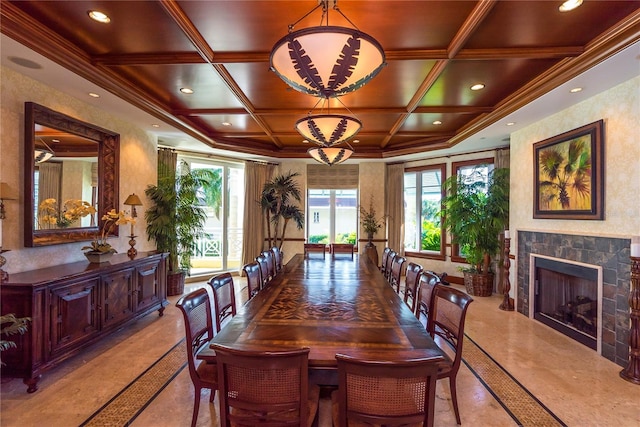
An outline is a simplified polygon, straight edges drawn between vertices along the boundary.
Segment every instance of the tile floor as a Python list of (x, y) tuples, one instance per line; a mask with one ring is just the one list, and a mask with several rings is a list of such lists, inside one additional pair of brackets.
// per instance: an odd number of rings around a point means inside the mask
[[(618, 366), (585, 347), (540, 324), (514, 312), (505, 312), (498, 309), (502, 297), (476, 298), (468, 312), (466, 331), (471, 340), (464, 344), (468, 365), (462, 363), (458, 377), (458, 397), (463, 425), (474, 426), (554, 425), (640, 427), (640, 387), (620, 379)], [(170, 357), (180, 357), (170, 351), (183, 336), (182, 316), (174, 304), (178, 297), (172, 297), (163, 317), (152, 314), (119, 331), (108, 339), (93, 346), (43, 375), (37, 392), (28, 395), (20, 379), (2, 378), (0, 398), (0, 427), (55, 426), (81, 426), (115, 395), (132, 383), (141, 386), (142, 380), (135, 380), (159, 359), (176, 367)], [(155, 389), (135, 391), (120, 396), (124, 401), (115, 413), (102, 419), (95, 418), (88, 425), (125, 425), (130, 417), (122, 419), (117, 416), (127, 405), (139, 403), (139, 396), (149, 393), (153, 398), (131, 422), (131, 426), (189, 426), (194, 392), (186, 367), (159, 392)], [(436, 403), (436, 426), (451, 426), (456, 425), (449, 396), (448, 385), (445, 380), (438, 383)], [(208, 394), (204, 391), (197, 426), (218, 426), (217, 397), (212, 405), (207, 404)], [(330, 401), (322, 400), (318, 419), (320, 427), (330, 426)], [(236, 279), (238, 294), (242, 298), (242, 279)], [(187, 291), (199, 284), (187, 286)], [(541, 408), (548, 410), (541, 416)], [(517, 421), (509, 414), (515, 414)]]

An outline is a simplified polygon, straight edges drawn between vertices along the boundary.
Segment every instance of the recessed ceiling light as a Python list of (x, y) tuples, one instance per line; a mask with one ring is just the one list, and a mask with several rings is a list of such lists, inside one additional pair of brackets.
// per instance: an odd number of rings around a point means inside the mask
[(480, 90), (486, 87), (485, 86), (485, 85), (481, 83), (477, 83), (479, 84), (473, 84), (475, 85), (471, 86), (471, 90), (475, 91)]
[(351, 142), (355, 143), (359, 143), (361, 141), (358, 139), (356, 139)]
[(571, 89), (570, 88), (570, 93), (577, 93), (582, 91), (583, 89), (580, 87), (576, 87)]
[(515, 122), (509, 122), (505, 124), (508, 126), (512, 126), (516, 124)]
[(61, 141), (58, 139), (52, 139), (51, 141), (55, 143), (59, 143)]
[(577, 8), (578, 7), (583, 3), (583, 0), (566, 0), (566, 1), (562, 3), (559, 7), (559, 11), (561, 12), (565, 12), (570, 11)]
[(231, 126), (233, 125), (229, 122), (222, 122), (223, 127), (224, 126), (228, 126), (226, 127)]
[(152, 124), (152, 127), (157, 128), (161, 127), (160, 126), (159, 124), (154, 124), (156, 123)]
[(99, 98), (101, 96), (98, 94), (93, 92), (89, 92), (88, 95), (91, 97), (95, 98)]
[(94, 20), (101, 23), (108, 23), (111, 21), (110, 20), (109, 16), (102, 12), (95, 10), (91, 10), (87, 12), (89, 17)]
[(302, 143), (308, 144), (310, 142), (306, 139), (302, 140)]
[(193, 94), (194, 92), (191, 88), (185, 87), (181, 88), (180, 87), (180, 92), (184, 93), (185, 94)]
[(433, 122), (433, 125), (440, 125), (443, 123), (439, 120), (437, 120)]

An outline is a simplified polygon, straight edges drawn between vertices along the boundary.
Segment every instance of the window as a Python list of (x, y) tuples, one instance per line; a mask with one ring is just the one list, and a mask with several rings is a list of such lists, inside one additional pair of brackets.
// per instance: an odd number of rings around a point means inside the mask
[(442, 182), (445, 176), (445, 163), (426, 167), (407, 169), (404, 174), (405, 231), (405, 252), (411, 252), (412, 256), (421, 256), (439, 259), (444, 259), (445, 254), (444, 247), (443, 228), (438, 213), (441, 209), (442, 189)]
[(358, 229), (358, 197), (359, 169), (358, 165), (335, 165), (330, 168), (323, 165), (308, 164), (307, 169), (307, 218), (314, 218), (305, 222), (306, 226), (306, 238), (308, 243), (349, 243), (356, 244)]
[(208, 236), (198, 241), (198, 249), (192, 258), (192, 274), (197, 275), (220, 271), (226, 271), (240, 268), (242, 245), (242, 233), (244, 206), (244, 165), (211, 160), (188, 158), (180, 158), (188, 163), (191, 169), (212, 169), (216, 175), (216, 179), (209, 188), (202, 189), (206, 201), (207, 221), (204, 229)]
[(313, 212), (313, 222), (308, 222), (307, 239), (308, 243), (356, 243), (358, 226), (357, 219), (358, 214), (357, 189), (309, 189), (307, 197), (308, 203), (308, 212)]
[[(452, 174), (471, 183), (482, 180), (486, 183), (488, 182), (488, 176), (494, 167), (494, 158), (485, 158), (476, 160), (452, 163)], [(455, 262), (466, 262), (466, 260), (458, 245), (454, 244), (453, 243), (451, 259)]]

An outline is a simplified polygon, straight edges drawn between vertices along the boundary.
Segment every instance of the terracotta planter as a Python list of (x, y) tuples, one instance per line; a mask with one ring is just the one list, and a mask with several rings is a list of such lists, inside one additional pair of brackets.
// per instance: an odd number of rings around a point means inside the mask
[(486, 297), (491, 296), (493, 291), (494, 273), (478, 274), (479, 273), (464, 272), (464, 282), (467, 293), (473, 296)]

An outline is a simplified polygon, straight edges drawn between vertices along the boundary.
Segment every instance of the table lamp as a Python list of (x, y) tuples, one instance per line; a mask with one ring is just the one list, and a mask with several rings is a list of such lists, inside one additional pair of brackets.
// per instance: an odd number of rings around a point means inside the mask
[(142, 206), (142, 203), (139, 197), (134, 193), (129, 195), (123, 204), (133, 207), (131, 209), (131, 217), (134, 219), (131, 223), (131, 230), (129, 244), (131, 247), (127, 252), (128, 256), (132, 259), (137, 255), (137, 251), (135, 248), (135, 244), (136, 244), (134, 232), (135, 218), (137, 217), (136, 206)]

